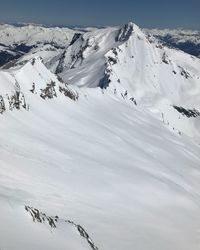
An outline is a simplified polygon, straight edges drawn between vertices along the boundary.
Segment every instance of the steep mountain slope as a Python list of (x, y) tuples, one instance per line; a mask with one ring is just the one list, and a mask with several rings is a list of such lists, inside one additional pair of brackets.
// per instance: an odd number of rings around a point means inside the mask
[(60, 60), (59, 65), (58, 72), (65, 82), (69, 83), (73, 85), (88, 87), (95, 87), (99, 86), (100, 79), (104, 76), (105, 66), (105, 60), (104, 56), (111, 48), (116, 46), (120, 44), (120, 42), (116, 42), (115, 39), (119, 31), (119, 27), (110, 27), (108, 28), (98, 29), (84, 34), (81, 36), (70, 46), (66, 50), (63, 56), (62, 60)]
[[(200, 115), (199, 111), (200, 109), (200, 70), (200, 60), (192, 57), (187, 54), (160, 46), (156, 43), (153, 43), (136, 27), (133, 33), (127, 41), (126, 43), (119, 46), (117, 50), (109, 52), (106, 56), (108, 64), (107, 69), (111, 88), (119, 89), (122, 92), (126, 92), (129, 97), (133, 96), (137, 104), (147, 108), (152, 111), (173, 129), (183, 132), (194, 137), (194, 138), (199, 137), (199, 120), (195, 117)], [(194, 110), (194, 117), (187, 114), (187, 110)], [(179, 108), (183, 108), (186, 112), (179, 112)]]
[(115, 28), (100, 29), (93, 32), (89, 32), (80, 37), (73, 45), (68, 47), (65, 53), (64, 61), (62, 60), (60, 68), (62, 69), (60, 75), (65, 82), (73, 85), (85, 87), (94, 87), (111, 88), (114, 93), (132, 100), (139, 105), (154, 112), (156, 116), (168, 125), (170, 129), (175, 130), (179, 133), (183, 132), (195, 138), (199, 137), (199, 120), (195, 117), (200, 115), (200, 74), (199, 70), (200, 66), (200, 60), (182, 52), (162, 46), (157, 40), (144, 34), (135, 24), (129, 23), (121, 29)]
[(159, 250), (199, 250), (200, 185), (199, 106), (199, 60), (181, 52), (164, 47), (144, 34), (135, 24), (130, 23), (121, 28), (108, 28), (89, 31), (78, 38), (64, 51), (62, 58), (56, 59), (57, 69), (64, 82), (46, 68), (41, 57), (32, 58), (24, 65), (17, 64), (9, 69), (0, 71), (0, 150), (0, 248), (7, 250), (69, 249), (118, 250), (126, 249)]

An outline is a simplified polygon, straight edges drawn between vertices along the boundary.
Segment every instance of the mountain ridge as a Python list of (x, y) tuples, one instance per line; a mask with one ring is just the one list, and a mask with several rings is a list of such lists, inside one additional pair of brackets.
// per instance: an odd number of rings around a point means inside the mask
[[(132, 22), (120, 27), (111, 27), (90, 30), (77, 35), (63, 47), (56, 48), (51, 44), (41, 44), (0, 69), (0, 167), (0, 247), (4, 250), (73, 249), (88, 250), (92, 248), (102, 250), (121, 249), (166, 250), (172, 249), (181, 250), (197, 250), (199, 246), (200, 186), (200, 100), (200, 60), (184, 52), (166, 47), (156, 38), (147, 34)], [(61, 218), (70, 218), (67, 222)]]

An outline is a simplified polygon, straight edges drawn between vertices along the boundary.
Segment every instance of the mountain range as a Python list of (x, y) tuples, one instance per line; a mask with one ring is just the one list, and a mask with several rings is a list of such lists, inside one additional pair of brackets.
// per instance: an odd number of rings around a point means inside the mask
[[(199, 224), (200, 208), (200, 79), (199, 33), (195, 31), (165, 30), (148, 30), (139, 28), (136, 24), (130, 22), (121, 27), (88, 28), (76, 29), (27, 25), (17, 27), (6, 24), (0, 25), (0, 195), (0, 250), (70, 249), (129, 250), (198, 250), (200, 242)], [(193, 48), (187, 48), (187, 44), (192, 44)]]

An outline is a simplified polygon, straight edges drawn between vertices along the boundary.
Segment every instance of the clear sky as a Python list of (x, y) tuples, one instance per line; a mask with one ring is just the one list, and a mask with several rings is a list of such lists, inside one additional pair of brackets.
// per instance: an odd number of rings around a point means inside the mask
[(159, 0), (0, 0), (0, 22), (31, 22), (56, 25), (64, 25), (69, 26), (73, 25), (88, 26), (96, 26), (119, 25), (132, 21), (142, 27), (174, 28), (179, 27), (185, 28), (200, 29), (200, 0), (165, 0), (167, 1)]

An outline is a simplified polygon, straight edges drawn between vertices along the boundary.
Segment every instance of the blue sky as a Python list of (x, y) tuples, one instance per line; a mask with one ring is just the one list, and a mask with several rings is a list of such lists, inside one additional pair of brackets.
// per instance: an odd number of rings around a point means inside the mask
[(166, 1), (158, 0), (83, 0), (0, 0), (0, 22), (31, 22), (58, 25), (68, 25), (95, 26), (120, 25), (130, 21), (132, 21), (142, 27), (176, 28), (177, 27), (197, 29), (200, 29), (200, 0), (168, 0)]

